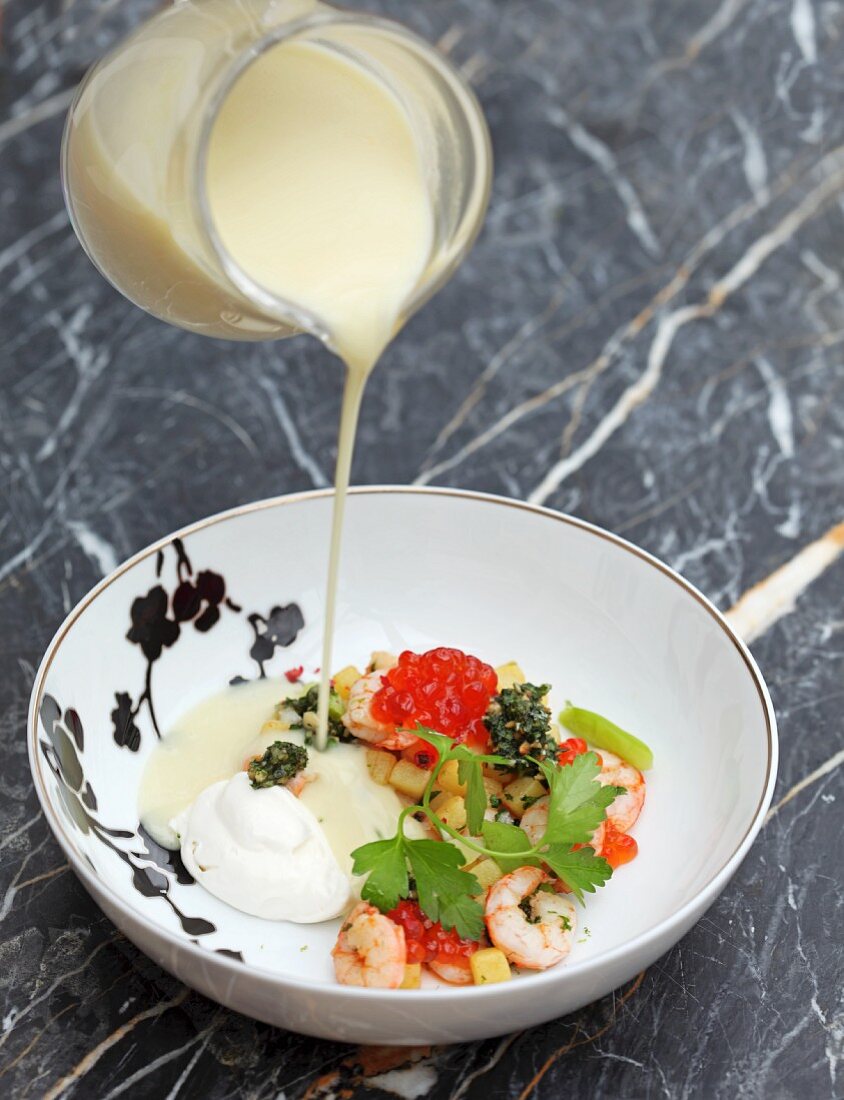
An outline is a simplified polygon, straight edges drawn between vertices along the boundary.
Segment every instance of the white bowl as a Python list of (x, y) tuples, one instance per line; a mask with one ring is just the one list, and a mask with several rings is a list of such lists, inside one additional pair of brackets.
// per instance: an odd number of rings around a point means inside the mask
[[(740, 864), (762, 823), (774, 787), (777, 753), (775, 719), (764, 682), (747, 650), (715, 608), (688, 583), (642, 550), (583, 521), (510, 500), (457, 491), (384, 487), (357, 489), (349, 502), (334, 666), (364, 660), (370, 650), (455, 645), (496, 664), (517, 658), (531, 680), (552, 683), (555, 708), (567, 698), (612, 717), (647, 740), (656, 754), (645, 808), (635, 828), (641, 855), (587, 902), (580, 934), (566, 965), (490, 987), (444, 987), (410, 991), (367, 990), (336, 985), (328, 956), (338, 923), (310, 926), (265, 922), (234, 911), (179, 875), (138, 831), (137, 792), (142, 769), (157, 740), (150, 707), (143, 702), (135, 719), (126, 720), (148, 683), (160, 729), (166, 730), (177, 715), (237, 677), (257, 677), (261, 658), (269, 676), (300, 664), (318, 666), (331, 493), (316, 492), (259, 502), (196, 523), (139, 553), (97, 586), (70, 614), (48, 648), (34, 684), (29, 717), (29, 754), (35, 785), (50, 826), (84, 885), (117, 926), (145, 952), (184, 982), (229, 1007), (285, 1028), (338, 1040), (385, 1044), (439, 1043), (475, 1039), (524, 1028), (576, 1009), (624, 983), (671, 947), (711, 904)], [(161, 621), (153, 592), (159, 585), (171, 596), (177, 582), (205, 569), (222, 575), (232, 607), (220, 604), (220, 618), (204, 631), (214, 612), (182, 624), (177, 640)], [(300, 605), (305, 626), (296, 631), (292, 603)], [(133, 601), (136, 615), (134, 641), (127, 638)]]

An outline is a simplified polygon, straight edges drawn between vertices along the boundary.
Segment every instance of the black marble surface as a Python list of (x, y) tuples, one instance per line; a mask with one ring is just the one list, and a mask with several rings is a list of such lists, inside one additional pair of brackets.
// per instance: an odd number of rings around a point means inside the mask
[(774, 811), (740, 871), (708, 914), (678, 946), (631, 984), (571, 1017), (501, 1040), (426, 1051), (357, 1050), (274, 1031), (187, 992), (119, 935), (76, 882), (37, 808), (25, 755), (25, 712), (35, 668), (61, 618), (102, 574), (147, 542), (195, 518), (251, 499), (328, 483), (342, 376), (335, 361), (311, 340), (249, 347), (203, 341), (152, 320), (120, 298), (92, 269), (67, 226), (58, 180), (59, 138), (70, 90), (93, 59), (155, 6), (150, 0), (5, 0), (0, 78), (0, 739), (0, 1093), (20, 1097), (437, 1097), (823, 1097), (844, 1094), (842, 895), (844, 544), (844, 5), (837, 0), (426, 0), (367, 4), (408, 21), (451, 53), (472, 81), (489, 117), (498, 162), (494, 196), (484, 235), (455, 280), (409, 325), (376, 373), (365, 405), (354, 480), (447, 483), (546, 502), (624, 534), (681, 570), (726, 610), (757, 586), (735, 613), (768, 679), (780, 720), (782, 757)]

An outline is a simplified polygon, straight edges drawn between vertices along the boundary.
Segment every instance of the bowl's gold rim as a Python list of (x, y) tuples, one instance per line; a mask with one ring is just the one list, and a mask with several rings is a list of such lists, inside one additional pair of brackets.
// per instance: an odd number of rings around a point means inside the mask
[[(597, 967), (655, 939), (673, 923), (681, 923), (685, 911), (692, 909), (702, 896), (713, 890), (711, 903), (735, 871), (760, 828), (773, 794), (777, 753), (776, 719), (771, 700), (759, 668), (745, 645), (723, 614), (692, 584), (656, 557), (617, 535), (584, 520), (542, 506), (479, 491), (433, 486), (370, 485), (350, 487), (350, 495), (402, 494), (460, 498), (519, 509), (549, 518), (592, 534), (643, 560), (674, 582), (697, 601), (729, 638), (745, 665), (758, 694), (765, 723), (767, 746), (766, 774), (759, 800), (748, 827), (730, 855), (688, 902), (647, 931), (606, 953), (559, 969), (553, 968), (532, 976), (534, 985), (552, 977)], [(47, 792), (37, 747), (38, 719), (46, 678), (59, 647), (71, 628), (96, 598), (122, 575), (178, 538), (185, 538), (205, 528), (251, 513), (334, 495), (334, 488), (303, 491), (255, 501), (206, 517), (169, 534), (136, 553), (91, 589), (66, 617), (48, 646), (33, 683), (27, 722), (27, 737), (30, 766), (42, 811), (83, 884), (108, 895), (114, 905), (145, 926), (155, 936), (162, 937), (178, 949), (194, 953), (206, 963), (243, 973), (243, 963), (210, 952), (177, 936), (129, 904), (75, 854), (74, 843), (55, 812)], [(248, 972), (279, 983), (307, 990), (310, 994), (336, 993), (338, 987), (278, 973), (249, 964)], [(416, 991), (414, 1000), (477, 996), (480, 986), (455, 987)], [(406, 1002), (406, 994), (391, 990), (377, 990), (342, 986), (343, 995), (371, 997), (375, 995), (402, 996)], [(483, 996), (506, 993), (507, 982), (484, 988)], [(715, 884), (728, 871), (721, 888)]]

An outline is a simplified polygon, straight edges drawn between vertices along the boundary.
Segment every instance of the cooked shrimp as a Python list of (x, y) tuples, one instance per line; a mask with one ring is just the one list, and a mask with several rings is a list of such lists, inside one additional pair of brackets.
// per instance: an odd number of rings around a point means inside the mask
[(351, 687), (346, 710), (342, 720), (347, 729), (358, 738), (386, 750), (399, 750), (409, 747), (416, 739), (415, 734), (409, 731), (396, 730), (393, 725), (381, 722), (373, 716), (371, 708), (372, 698), (383, 685), (383, 671), (374, 671), (361, 677)]
[(522, 867), (504, 876), (490, 888), (485, 907), (485, 920), (490, 939), (514, 965), (529, 969), (546, 969), (562, 961), (571, 950), (576, 924), (574, 905), (559, 894), (540, 890), (541, 886), (552, 881), (549, 875), (536, 867)]
[(645, 779), (641, 772), (614, 754), (601, 749), (602, 769), (597, 779), (603, 785), (616, 785), (625, 788), (625, 793), (617, 797), (607, 808), (607, 821), (614, 825), (617, 831), (626, 832), (634, 825), (642, 809), (645, 798)]
[[(545, 831), (547, 825), (550, 796), (545, 796), (539, 799), (524, 812), (520, 822), (521, 827), (527, 835), (532, 845), (537, 845)], [(588, 843), (598, 856), (602, 853), (606, 822), (602, 822), (593, 833), (591, 839)]]
[(459, 956), (452, 959), (435, 958), (426, 964), (439, 978), (452, 984), (467, 984), (472, 982), (471, 966), (467, 957)]
[(332, 952), (336, 979), (342, 984), (375, 988), (398, 988), (403, 981), (406, 961), (406, 945), (404, 929), (371, 905), (362, 901), (356, 905), (343, 924)]

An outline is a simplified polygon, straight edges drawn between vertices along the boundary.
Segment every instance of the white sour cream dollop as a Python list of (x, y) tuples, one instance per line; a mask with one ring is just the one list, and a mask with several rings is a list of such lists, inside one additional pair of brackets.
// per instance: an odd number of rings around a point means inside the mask
[(241, 771), (232, 778), (212, 784), (198, 795), (193, 804), (171, 821), (172, 828), (181, 836), (181, 857), (192, 876), (212, 894), (241, 911), (269, 920), (286, 920), (298, 923), (315, 923), (335, 917), (346, 909), (350, 895), (350, 879), (341, 869), (314, 814), (284, 786), (253, 790), (246, 773)]

